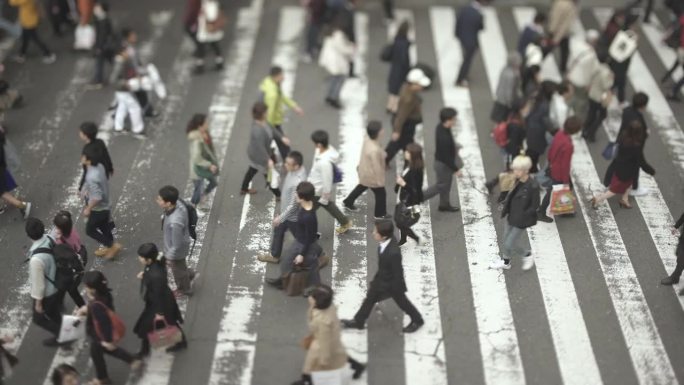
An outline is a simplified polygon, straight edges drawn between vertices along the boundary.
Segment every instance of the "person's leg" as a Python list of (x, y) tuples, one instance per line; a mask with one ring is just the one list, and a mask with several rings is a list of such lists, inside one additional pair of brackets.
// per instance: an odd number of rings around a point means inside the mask
[(269, 189), (274, 195), (276, 198), (280, 198), (281, 194), (281, 192), (279, 188), (273, 188), (271, 187), (269, 182), (268, 181), (268, 175), (266, 174), (264, 174), (264, 179), (265, 179)]
[(679, 93), (680, 93), (681, 89), (684, 85), (684, 76), (682, 76), (682, 78), (673, 86), (671, 96), (675, 98), (678, 97)]
[[(102, 211), (92, 211), (89, 216), (86, 223), (86, 234), (101, 244), (108, 248), (112, 246), (112, 239), (104, 235), (100, 230), (108, 225), (108, 216)], [(111, 229), (109, 233), (111, 236)]]
[(208, 182), (203, 194), (206, 195), (210, 194), (217, 186), (218, 184), (215, 176), (213, 176), (209, 178), (206, 178)]
[(359, 325), (365, 325), (366, 321), (370, 315), (371, 312), (376, 303), (380, 301), (380, 295), (374, 289), (370, 289), (367, 294), (361, 306), (353, 318), (355, 322)]
[(111, 351), (106, 351), (105, 349), (105, 353), (129, 364), (130, 364), (136, 359), (129, 352), (118, 346), (115, 350)]
[(96, 377), (99, 380), (103, 380), (108, 379), (108, 376), (105, 359), (104, 358), (104, 349), (98, 340), (91, 338), (90, 349), (90, 354), (93, 365), (95, 367)]
[(102, 234), (104, 242), (102, 243), (108, 247), (112, 246), (114, 242), (114, 237), (112, 233), (112, 227), (110, 224), (111, 220), (110, 211), (108, 210), (105, 210), (96, 212), (102, 217), (98, 221), (97, 230)]
[[(142, 104), (134, 97), (130, 93), (126, 93), (125, 100), (126, 107), (130, 115), (131, 123), (131, 131), (135, 134), (141, 134), (144, 130), (143, 111)], [(147, 97), (143, 98), (143, 101), (147, 103), (147, 106), (149, 109), (149, 104), (147, 101)]]
[(385, 14), (385, 18), (389, 20), (394, 20), (394, 0), (383, 0), (383, 9)]
[(594, 205), (598, 205), (599, 204), (605, 200), (615, 196), (615, 193), (614, 193), (609, 190), (607, 190), (607, 191), (594, 197), (593, 199), (594, 201)]
[(27, 51), (29, 42), (31, 38), (30, 36), (32, 30), (24, 28), (22, 28), (21, 39), (21, 45), (19, 53), (20, 56), (23, 57), (25, 56)]
[(339, 224), (343, 226), (348, 224), (350, 220), (349, 219), (348, 217), (344, 215), (341, 211), (336, 205), (334, 201), (329, 201), (327, 205), (322, 205), (327, 212), (337, 220)]
[(676, 253), (677, 257), (676, 263), (676, 267), (671, 275), (671, 277), (677, 281), (679, 281), (679, 280), (681, 276), (684, 271), (684, 245), (678, 245)]
[(285, 251), (280, 259), (279, 266), (280, 274), (280, 278), (281, 278), (293, 271), (294, 260), (298, 254), (297, 248), (300, 244), (295, 240)]
[(114, 118), (114, 131), (123, 131), (125, 123), (125, 120), (128, 114), (128, 109), (126, 105), (126, 98), (127, 92), (120, 91), (116, 91), (115, 94), (117, 105)]
[(95, 69), (95, 73), (93, 81), (94, 84), (102, 84), (104, 81), (104, 70), (105, 60), (106, 60), (103, 53), (98, 53), (96, 56)]
[(424, 322), (422, 316), (419, 312), (406, 296), (406, 293), (397, 293), (392, 295), (392, 297), (395, 302), (403, 312), (410, 316), (411, 322), (416, 323), (422, 324)]
[[(675, 58), (674, 62), (664, 74), (661, 78), (659, 82), (664, 83), (669, 79), (680, 64), (678, 58)], [(684, 64), (681, 65), (684, 67)]]
[(86, 303), (82, 296), (81, 295), (78, 289), (78, 285), (74, 284), (71, 288), (69, 288), (67, 292), (72, 299), (76, 305), (79, 308), (85, 305)]
[(653, 0), (646, 0), (646, 7), (643, 20), (645, 23), (649, 23), (650, 21), (651, 14), (653, 9)]
[(202, 193), (203, 182), (203, 178), (198, 178), (200, 179), (196, 179), (192, 180), (193, 186), (193, 193), (191, 199), (191, 203), (196, 206), (200, 201)]
[(404, 229), (406, 236), (407, 236), (418, 242), (419, 238), (417, 234), (409, 227), (408, 227)]
[(467, 47), (462, 45), (463, 53), (464, 53), (463, 60), (458, 75), (456, 82), (459, 83), (467, 79), (471, 64), (475, 54), (477, 47)]
[(176, 259), (172, 260), (168, 259), (166, 261), (172, 272), (176, 284), (177, 290), (182, 293), (186, 294), (190, 292), (190, 282), (192, 278), (192, 272), (188, 269), (185, 258), (180, 259)]
[(386, 164), (389, 164), (401, 147), (401, 146), (398, 140), (396, 141), (390, 140), (385, 149), (386, 153)]
[(582, 135), (585, 139), (595, 139), (596, 130), (598, 126), (597, 122), (599, 114), (599, 111), (601, 104), (593, 100), (589, 100), (588, 111), (585, 119), (584, 124)]
[(49, 56), (53, 54), (50, 50), (42, 40), (38, 34), (37, 29), (34, 29), (32, 35), (34, 37), (32, 37), (34, 41), (39, 48), (43, 52), (43, 56)]
[(546, 215), (546, 212), (550, 203), (550, 199), (552, 194), (553, 186), (552, 184), (546, 188), (546, 192), (542, 200), (538, 209), (538, 213), (541, 214)]
[(249, 167), (243, 179), (242, 185), (241, 186), (241, 190), (243, 191), (247, 191), (249, 187), (249, 185), (254, 176), (256, 175), (258, 171), (256, 168), (249, 166)]
[(436, 160), (434, 167), (436, 174), (437, 182), (437, 188), (439, 192), (439, 207), (446, 208), (451, 206), (450, 201), (450, 194), (453, 178), (453, 171), (449, 167), (442, 163)]
[(387, 215), (386, 200), (386, 191), (384, 187), (380, 187), (376, 188), (372, 188), (371, 190), (374, 194), (375, 200), (374, 216), (378, 218), (383, 217)]
[(401, 245), (407, 241), (407, 233), (406, 228), (401, 226), (397, 226), (400, 232), (400, 236), (399, 243)]
[(35, 311), (35, 299), (33, 302), (33, 310), (32, 319), (35, 324), (57, 337), (60, 331), (61, 320), (61, 316), (59, 313), (59, 308), (56, 309), (58, 310), (55, 315), (55, 307), (53, 303), (55, 299), (51, 297), (59, 296), (56, 294), (52, 296), (43, 298), (42, 303), (43, 309), (43, 313), (39, 313)]
[(273, 232), (273, 239), (272, 237), (270, 252), (273, 257), (279, 259), (281, 255), (284, 241), (285, 234), (289, 227), (289, 221), (281, 221), (278, 225), (274, 227)]
[(560, 67), (561, 73), (565, 73), (567, 68), (567, 64), (570, 52), (570, 40), (568, 35), (561, 40), (559, 44), (560, 46)]
[(357, 184), (356, 186), (343, 201), (343, 203), (346, 207), (350, 207), (353, 206), (357, 198), (364, 193), (367, 189), (367, 187), (360, 184)]
[[(286, 145), (283, 141), (276, 137), (274, 137), (276, 144), (283, 160), (284, 159), (286, 158), (290, 151), (290, 146)], [(274, 124), (273, 129), (277, 131), (282, 135), (284, 136), (284, 132), (281, 125), (275, 125)]]
[(506, 223), (506, 228), (504, 232), (503, 248), (504, 258), (503, 258), (508, 264), (512, 258), (516, 256), (520, 257), (520, 256), (524, 255), (524, 251), (518, 244), (518, 240), (521, 235), (525, 230), (511, 225)]

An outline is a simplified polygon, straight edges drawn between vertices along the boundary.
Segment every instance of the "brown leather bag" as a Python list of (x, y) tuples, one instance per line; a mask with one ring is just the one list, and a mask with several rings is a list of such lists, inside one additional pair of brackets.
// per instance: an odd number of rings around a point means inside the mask
[(295, 267), (295, 269), (283, 278), (283, 286), (284, 290), (288, 296), (301, 296), (307, 286), (308, 278), (309, 274), (309, 270), (298, 267)]

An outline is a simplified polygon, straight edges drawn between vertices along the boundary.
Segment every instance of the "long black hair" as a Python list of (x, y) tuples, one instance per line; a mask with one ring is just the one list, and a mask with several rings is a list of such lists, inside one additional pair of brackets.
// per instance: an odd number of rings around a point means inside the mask
[(95, 296), (97, 300), (104, 300), (107, 304), (111, 306), (113, 302), (113, 299), (111, 294), (111, 290), (108, 286), (108, 283), (106, 278), (102, 272), (95, 270), (90, 271), (86, 272), (83, 278), (83, 282), (86, 287), (90, 288), (95, 290)]
[(68, 238), (70, 236), (73, 229), (73, 223), (70, 211), (60, 210), (56, 215), (53, 220), (53, 224), (59, 229), (61, 233), (64, 238)]

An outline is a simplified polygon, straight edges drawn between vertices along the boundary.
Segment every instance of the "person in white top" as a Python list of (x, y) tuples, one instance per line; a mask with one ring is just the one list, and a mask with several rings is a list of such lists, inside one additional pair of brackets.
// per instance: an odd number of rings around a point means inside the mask
[(335, 18), (331, 26), (332, 32), (324, 39), (322, 49), (319, 56), (319, 65), (325, 69), (330, 74), (330, 81), (328, 91), (325, 100), (331, 106), (337, 108), (341, 108), (340, 97), (340, 92), (344, 83), (346, 76), (350, 71), (350, 64), (353, 59), (355, 51), (355, 46), (347, 37), (343, 31), (341, 25), (340, 18)]
[(567, 72), (567, 79), (574, 88), (574, 95), (572, 104), (575, 114), (581, 118), (586, 117), (588, 106), (588, 89), (592, 76), (600, 65), (595, 48), (599, 38), (599, 33), (595, 30), (589, 30), (586, 34), (586, 41), (577, 45), (578, 49), (574, 53), (569, 61)]
[(222, 69), (224, 60), (221, 51), (220, 42), (223, 38), (224, 34), (223, 30), (226, 23), (226, 18), (217, 0), (203, 0), (198, 18), (197, 37), (199, 44), (197, 48), (197, 60), (195, 70), (198, 73), (202, 72), (204, 68), (205, 47), (210, 47), (214, 52), (215, 57), (214, 61), (216, 70)]

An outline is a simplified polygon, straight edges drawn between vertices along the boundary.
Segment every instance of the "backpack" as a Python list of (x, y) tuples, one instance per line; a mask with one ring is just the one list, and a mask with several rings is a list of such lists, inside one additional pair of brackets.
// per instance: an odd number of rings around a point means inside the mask
[[(103, 303), (99, 301), (94, 301), (89, 305), (93, 306), (97, 304), (100, 305), (106, 309), (106, 312), (111, 324), (112, 332), (112, 340), (111, 342), (115, 344), (122, 339), (125, 334), (126, 329), (125, 325), (123, 321), (113, 310), (108, 307)], [(93, 317), (93, 324), (97, 335), (100, 340), (104, 341), (100, 326), (97, 321), (95, 317)]]
[(333, 184), (337, 184), (343, 181), (343, 173), (336, 164), (331, 162), (333, 170)]
[(492, 135), (496, 144), (501, 148), (505, 147), (508, 143), (508, 131), (507, 133), (509, 121), (503, 121), (505, 122), (498, 123), (493, 130)]
[(54, 240), (50, 239), (50, 246), (47, 248), (38, 248), (32, 252), (31, 256), (44, 253), (51, 255), (56, 267), (56, 271), (54, 281), (45, 274), (45, 278), (55, 286), (60, 291), (65, 291), (78, 285), (85, 271), (85, 267), (79, 254), (75, 252), (69, 245), (65, 244), (55, 245)]
[(677, 49), (680, 45), (681, 27), (680, 21), (676, 19), (666, 33), (666, 35), (664, 38), (664, 43), (669, 47), (673, 49)]
[(187, 211), (188, 215), (188, 231), (190, 236), (193, 240), (193, 242), (190, 253), (191, 255), (194, 249), (197, 239), (197, 230), (198, 214), (196, 208), (183, 200), (179, 198), (179, 200), (185, 207)]

